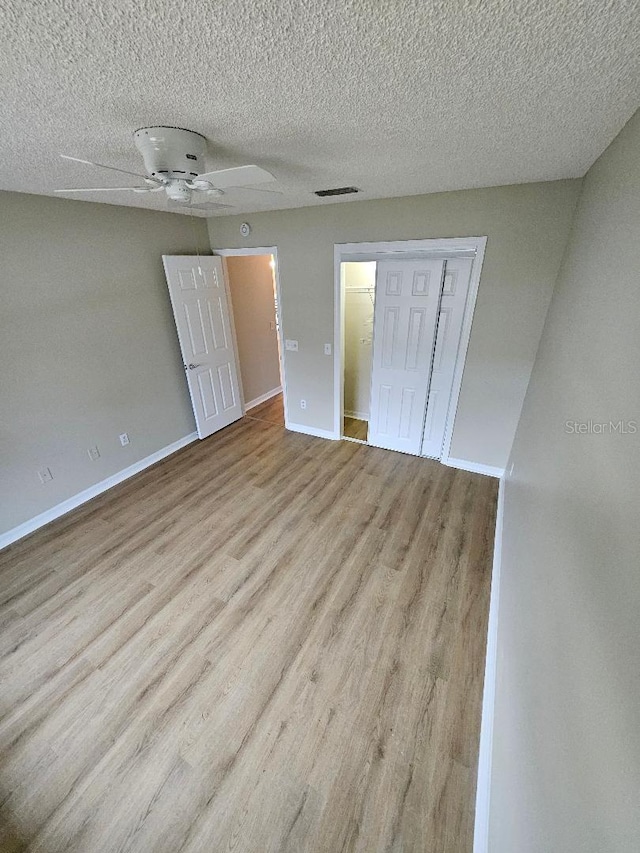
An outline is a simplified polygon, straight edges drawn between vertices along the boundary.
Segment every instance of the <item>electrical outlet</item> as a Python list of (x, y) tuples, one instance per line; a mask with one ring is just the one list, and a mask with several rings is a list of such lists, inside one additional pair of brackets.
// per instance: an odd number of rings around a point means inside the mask
[(325, 343), (324, 346), (324, 354), (328, 356), (331, 356), (332, 352), (332, 344), (330, 343)]
[(304, 410), (307, 408), (307, 402), (305, 399), (301, 399), (300, 402), (300, 408)]
[(90, 448), (88, 448), (87, 452), (90, 460), (95, 461), (100, 457), (100, 453), (97, 445)]
[(289, 339), (285, 340), (285, 349), (288, 351), (298, 351), (298, 341), (296, 340), (292, 340)]
[(119, 435), (119, 439), (122, 446), (125, 446), (129, 444), (129, 437), (127, 433), (124, 433)]
[(42, 484), (44, 484), (52, 480), (53, 476), (51, 470), (47, 467), (42, 469), (37, 472), (40, 480)]

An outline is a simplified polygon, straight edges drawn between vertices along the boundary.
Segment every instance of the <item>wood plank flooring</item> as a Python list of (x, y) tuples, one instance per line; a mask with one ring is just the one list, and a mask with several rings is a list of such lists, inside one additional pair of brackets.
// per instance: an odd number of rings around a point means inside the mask
[(343, 424), (343, 435), (352, 438), (367, 442), (368, 434), (368, 422), (363, 420), (345, 416)]
[(0, 849), (4, 853), (203, 852), (270, 853), (470, 853), (496, 491), (495, 481), (419, 459), (354, 443), (325, 441), (289, 432), (264, 420), (245, 418), (215, 436), (192, 445), (0, 554)]
[(284, 426), (284, 414), (283, 395), (281, 393), (257, 406), (247, 412), (247, 417), (252, 419), (263, 420), (278, 425)]

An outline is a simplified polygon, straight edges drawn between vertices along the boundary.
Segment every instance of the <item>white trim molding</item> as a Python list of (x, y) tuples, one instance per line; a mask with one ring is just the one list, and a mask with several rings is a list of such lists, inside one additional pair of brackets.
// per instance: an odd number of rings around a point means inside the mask
[(505, 481), (503, 477), (499, 483), (490, 598), (481, 721), (475, 812), (473, 853), (489, 853), (489, 825), (493, 738), (495, 722), (495, 702), (497, 671), (497, 658), (499, 603), (502, 551)]
[[(473, 259), (469, 283), (445, 429), (441, 459), (446, 465), (449, 457), (468, 346), (487, 240), (486, 235), (477, 237), (425, 239), (415, 240), (334, 244), (334, 431), (341, 436), (344, 411), (343, 339), (344, 335), (344, 290), (341, 279), (341, 263), (351, 261), (376, 261), (393, 259), (448, 258), (469, 257)], [(496, 469), (492, 469), (491, 476), (499, 476)], [(489, 473), (488, 469), (479, 473)]]
[(501, 479), (505, 473), (505, 469), (496, 467), (457, 458), (447, 457), (442, 458), (442, 463), (446, 465), (457, 469), (485, 475)]
[(250, 410), (276, 396), (282, 392), (282, 386), (277, 386), (279, 387), (273, 389), (246, 403), (245, 404), (245, 412)]
[(0, 535), (0, 549), (4, 548), (71, 511), (179, 450), (198, 439), (198, 432), (193, 432), (142, 459), (135, 463), (86, 489), (14, 528)]
[(340, 436), (334, 432), (305, 425), (285, 421), (285, 428), (291, 431), (315, 437), (332, 440), (340, 440)]
[(212, 248), (211, 253), (222, 257), (237, 256), (253, 256), (270, 254), (275, 256), (277, 252), (277, 247), (272, 246), (270, 247), (242, 247), (220, 248)]

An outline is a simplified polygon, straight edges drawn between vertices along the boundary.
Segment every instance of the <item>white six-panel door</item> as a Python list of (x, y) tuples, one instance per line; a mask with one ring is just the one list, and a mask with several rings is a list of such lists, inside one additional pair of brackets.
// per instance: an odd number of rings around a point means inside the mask
[(429, 392), (421, 455), (438, 459), (442, 454), (445, 430), (450, 401), (470, 278), (472, 258), (459, 258), (446, 261)]
[(380, 261), (377, 266), (373, 359), (371, 383), (371, 409), (368, 440), (374, 446), (420, 455), (432, 363), (444, 268), (444, 260), (423, 260), (419, 261)]
[(242, 417), (243, 412), (234, 342), (222, 261), (220, 257), (162, 256), (189, 389), (199, 437), (204, 438)]

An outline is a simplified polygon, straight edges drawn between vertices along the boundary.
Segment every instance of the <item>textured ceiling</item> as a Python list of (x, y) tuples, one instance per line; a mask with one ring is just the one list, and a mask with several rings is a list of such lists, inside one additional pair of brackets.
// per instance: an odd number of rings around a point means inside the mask
[[(274, 173), (285, 195), (229, 198), (237, 206), (231, 213), (328, 203), (311, 195), (313, 190), (342, 185), (359, 186), (362, 199), (581, 176), (640, 104), (640, 0), (435, 0), (428, 2), (381, 0), (282, 0), (6, 0), (0, 7), (0, 29), (4, 44), (0, 53), (0, 188), (46, 194), (62, 186), (123, 185), (117, 175), (59, 160), (62, 152), (138, 171), (142, 165), (130, 135), (142, 125), (167, 124), (198, 130), (209, 138), (209, 169), (255, 162)], [(124, 194), (82, 196), (89, 200), (151, 208), (164, 207), (163, 193), (146, 196)]]

